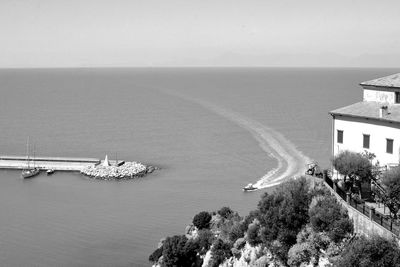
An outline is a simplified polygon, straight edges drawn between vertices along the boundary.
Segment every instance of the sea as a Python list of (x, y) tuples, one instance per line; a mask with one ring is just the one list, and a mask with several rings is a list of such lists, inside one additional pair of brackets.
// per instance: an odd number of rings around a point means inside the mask
[[(19, 171), (0, 170), (0, 266), (150, 266), (149, 256), (163, 237), (181, 234), (199, 211), (214, 211), (226, 205), (243, 215), (256, 208), (261, 195), (274, 189), (269, 186), (286, 180), (283, 174), (292, 175), (298, 169), (292, 168), (298, 158), (317, 161), (322, 167), (329, 167), (331, 156), (331, 110), (362, 100), (360, 82), (399, 72), (397, 69), (343, 68), (104, 68), (96, 69), (0, 69), (0, 155), (26, 155), (26, 144), (28, 136), (37, 156), (116, 158), (158, 166), (160, 169), (145, 177), (124, 181), (101, 181), (89, 179), (77, 173), (59, 172), (47, 177), (44, 173), (31, 179), (21, 180)], [(265, 189), (246, 193), (241, 190), (247, 183), (255, 183), (264, 177), (267, 183)], [(291, 157), (288, 149), (300, 157)]]

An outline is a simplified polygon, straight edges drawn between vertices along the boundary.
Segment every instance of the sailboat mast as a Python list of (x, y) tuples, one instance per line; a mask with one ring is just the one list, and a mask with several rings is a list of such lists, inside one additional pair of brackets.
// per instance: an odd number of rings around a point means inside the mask
[(33, 145), (33, 168), (35, 168), (35, 142)]
[(29, 153), (30, 155), (29, 151), (30, 153), (29, 148), (29, 137), (28, 135), (27, 144), (27, 167), (29, 170), (30, 166), (30, 160)]

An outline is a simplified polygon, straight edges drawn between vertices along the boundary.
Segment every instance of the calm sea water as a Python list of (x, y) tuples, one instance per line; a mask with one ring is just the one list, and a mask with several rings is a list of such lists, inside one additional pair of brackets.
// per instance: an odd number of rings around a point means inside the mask
[(118, 182), (93, 181), (72, 173), (57, 173), (49, 177), (43, 174), (30, 180), (21, 180), (17, 171), (0, 171), (0, 266), (149, 266), (147, 259), (163, 236), (183, 233), (185, 227), (196, 213), (203, 210), (215, 210), (223, 206), (229, 206), (243, 215), (255, 207), (262, 192), (244, 193), (240, 190), (245, 184), (256, 181), (278, 164), (261, 146), (250, 130), (195, 101), (202, 101), (258, 122), (280, 132), (307, 156), (325, 166), (329, 165), (331, 122), (328, 111), (363, 99), (359, 82), (398, 72), (392, 69), (298, 69), (242, 68), (218, 69), (189, 69), (105, 69), (47, 70), (0, 70), (0, 154), (24, 155), (27, 136), (36, 144), (36, 155), (52, 156), (103, 157), (107, 153), (112, 159), (117, 152), (119, 159), (134, 160), (156, 165), (162, 169), (142, 179)]

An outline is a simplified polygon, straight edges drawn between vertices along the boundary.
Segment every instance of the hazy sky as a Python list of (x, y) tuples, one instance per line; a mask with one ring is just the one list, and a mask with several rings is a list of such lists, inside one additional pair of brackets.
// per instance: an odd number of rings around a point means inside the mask
[(367, 0), (294, 0), (290, 1), (286, 0), (245, 0), (241, 1), (229, 0), (192, 0), (145, 0), (141, 1), (127, 0), (0, 0), (0, 67), (69, 67), (116, 66), (270, 66), (359, 66), (400, 67), (400, 0), (373, 1)]

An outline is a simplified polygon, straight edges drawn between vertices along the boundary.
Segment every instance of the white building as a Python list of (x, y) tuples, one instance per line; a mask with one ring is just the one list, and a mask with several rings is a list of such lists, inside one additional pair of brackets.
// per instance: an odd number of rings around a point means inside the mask
[(363, 88), (363, 101), (341, 108), (334, 110), (330, 112), (333, 118), (332, 151), (334, 156), (341, 151), (346, 150), (357, 152), (362, 152), (366, 150), (375, 154), (377, 159), (381, 165), (395, 165), (399, 164), (400, 156), (400, 73), (389, 76), (360, 83)]

